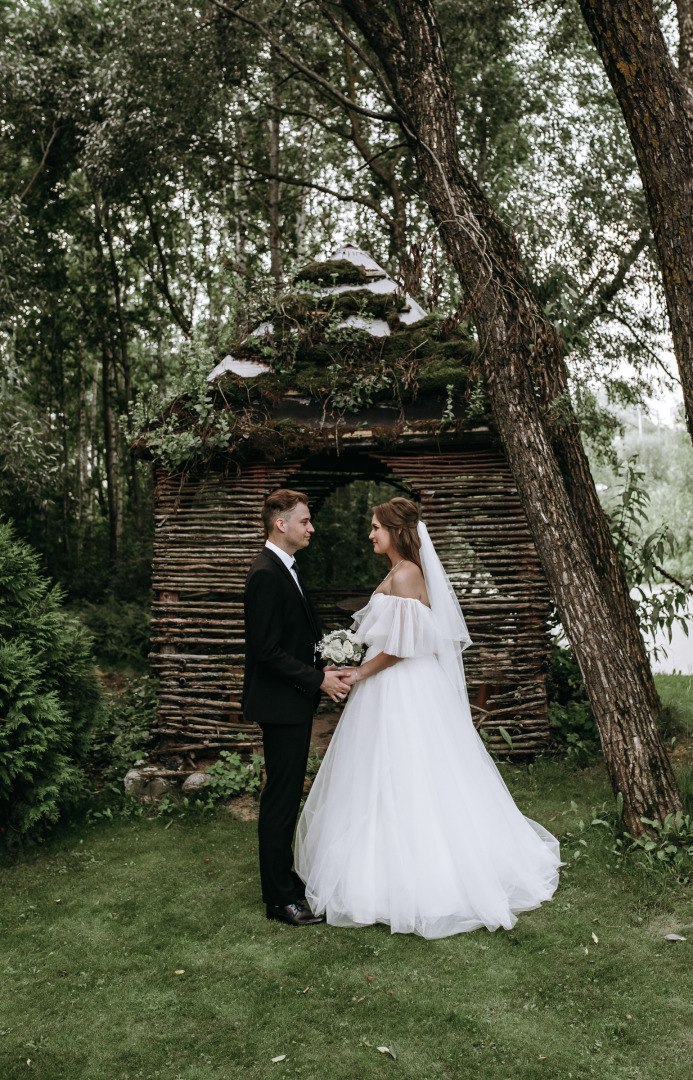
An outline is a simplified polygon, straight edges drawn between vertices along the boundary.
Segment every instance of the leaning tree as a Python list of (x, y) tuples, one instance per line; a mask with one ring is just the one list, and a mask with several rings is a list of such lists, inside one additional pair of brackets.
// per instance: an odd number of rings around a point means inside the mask
[[(529, 284), (516, 240), (460, 161), (454, 88), (432, 0), (346, 0), (322, 7), (325, 18), (373, 74), (371, 87), (386, 105), (357, 104), (291, 52), (249, 10), (213, 0), (223, 14), (263, 30), (278, 54), (344, 107), (401, 127), (415, 160), (423, 194), (463, 288), (466, 306), (478, 333), (480, 362), (513, 473), (560, 617), (582, 672), (599, 729), (614, 792), (623, 796), (624, 819), (631, 831), (642, 831), (641, 816), (660, 818), (680, 807), (680, 797), (657, 726), (657, 698), (623, 574), (595, 490), (568, 394), (567, 375), (561, 340)], [(363, 45), (333, 13), (333, 7), (348, 15), (362, 35)]]
[(679, 66), (675, 65), (664, 38), (652, 0), (580, 0), (580, 7), (624, 115), (647, 200), (662, 278), (673, 342), (679, 370), (689, 432), (693, 438), (693, 84), (693, 5), (690, 0), (676, 0), (679, 25)]

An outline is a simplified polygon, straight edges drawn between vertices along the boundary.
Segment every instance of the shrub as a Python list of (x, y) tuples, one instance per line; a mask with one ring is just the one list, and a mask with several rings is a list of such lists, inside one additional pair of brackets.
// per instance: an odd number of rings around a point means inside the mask
[(39, 557), (25, 542), (16, 539), (8, 522), (0, 522), (0, 829), (7, 844), (25, 838), (39, 838), (60, 817), (62, 810), (75, 800), (81, 789), (82, 765), (88, 753), (91, 729), (101, 715), (102, 693), (94, 671), (90, 637), (86, 630), (62, 609), (63, 593), (59, 586), (52, 586), (40, 572)]
[(574, 659), (570, 650), (554, 646), (547, 681), (548, 710), (549, 722), (554, 739), (567, 755), (581, 762), (586, 761), (598, 753), (600, 748), (599, 736), (578, 664)]
[(149, 650), (149, 612), (139, 603), (120, 600), (112, 595), (97, 603), (83, 600), (75, 604), (72, 609), (86, 627), (93, 638), (93, 644), (97, 657), (109, 664), (127, 664), (137, 667), (145, 663)]
[(264, 760), (260, 755), (252, 754), (250, 764), (242, 762), (240, 753), (222, 750), (218, 761), (207, 769), (207, 781), (203, 790), (204, 796), (213, 802), (221, 801), (244, 792), (255, 792), (259, 789), (261, 781), (261, 772)]
[(661, 868), (672, 871), (685, 881), (689, 882), (693, 866), (693, 817), (678, 810), (676, 813), (667, 815), (663, 822), (641, 817), (641, 822), (648, 827), (641, 836), (635, 837), (626, 832), (616, 838), (613, 853), (620, 859), (627, 855), (648, 869)]
[(106, 695), (106, 705), (94, 734), (90, 758), (90, 764), (95, 773), (105, 782), (114, 784), (122, 792), (122, 779), (138, 759), (145, 757), (151, 744), (151, 726), (156, 714), (157, 698), (155, 683), (148, 675), (125, 679), (121, 688), (112, 691)]

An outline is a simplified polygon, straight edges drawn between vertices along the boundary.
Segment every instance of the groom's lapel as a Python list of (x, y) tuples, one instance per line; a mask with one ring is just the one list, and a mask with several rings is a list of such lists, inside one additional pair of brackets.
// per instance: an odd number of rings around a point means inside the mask
[(319, 625), (316, 614), (308, 597), (297, 585), (292, 574), (281, 559), (270, 549), (266, 547), (263, 550), (264, 555), (270, 559), (274, 565), (278, 567), (282, 573), (290, 582), (298, 598), (301, 602), (308, 616), (317, 637), (319, 637)]

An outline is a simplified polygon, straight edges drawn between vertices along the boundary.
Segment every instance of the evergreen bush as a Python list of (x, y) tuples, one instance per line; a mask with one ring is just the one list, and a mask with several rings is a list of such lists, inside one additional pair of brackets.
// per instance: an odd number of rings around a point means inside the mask
[(63, 593), (59, 586), (52, 586), (41, 572), (38, 555), (24, 542), (16, 538), (9, 523), (0, 521), (0, 838), (9, 845), (26, 838), (39, 839), (79, 795), (82, 777), (81, 766), (88, 753), (91, 730), (102, 710), (102, 694), (93, 666), (90, 636), (78, 621), (69, 617), (63, 609)]

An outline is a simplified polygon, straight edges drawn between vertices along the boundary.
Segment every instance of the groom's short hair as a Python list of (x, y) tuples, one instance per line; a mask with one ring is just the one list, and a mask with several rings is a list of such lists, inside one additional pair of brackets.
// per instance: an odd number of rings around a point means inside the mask
[(276, 520), (294, 509), (300, 504), (308, 505), (308, 496), (304, 493), (288, 489), (278, 489), (266, 496), (262, 512), (262, 519), (267, 538), (271, 534)]

